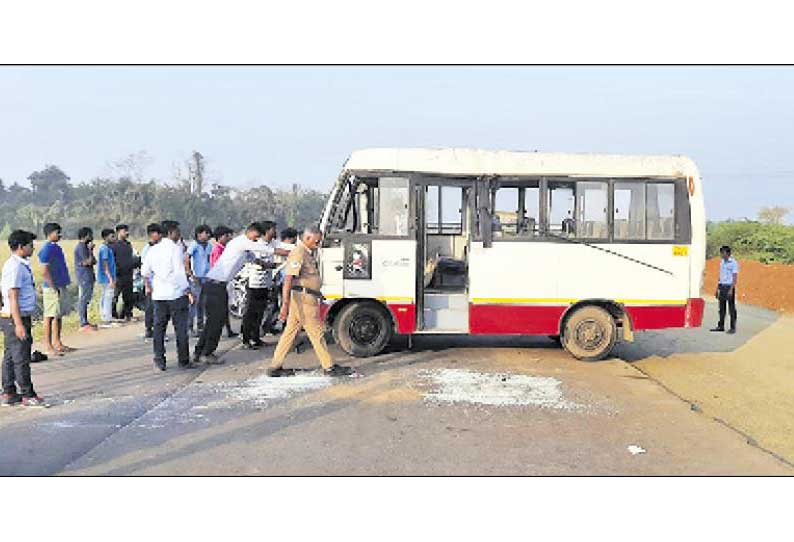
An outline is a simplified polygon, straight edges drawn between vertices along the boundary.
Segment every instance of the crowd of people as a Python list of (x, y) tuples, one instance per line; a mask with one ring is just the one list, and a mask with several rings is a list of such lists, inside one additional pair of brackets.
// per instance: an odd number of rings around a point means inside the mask
[[(153, 341), (153, 365), (157, 372), (166, 371), (166, 331), (170, 321), (176, 335), (177, 365), (181, 370), (224, 363), (216, 352), (224, 327), (229, 337), (234, 337), (229, 311), (229, 294), (238, 273), (246, 266), (246, 296), (241, 328), (243, 348), (254, 350), (264, 347), (263, 334), (281, 335), (267, 373), (271, 377), (292, 376), (295, 371), (282, 367), (287, 353), (291, 350), (301, 329), (305, 330), (326, 374), (333, 376), (351, 375), (353, 369), (333, 363), (324, 338), (324, 327), (319, 314), (321, 280), (315, 254), (323, 236), (317, 227), (307, 227), (299, 241), (296, 229), (285, 228), (278, 239), (276, 225), (273, 221), (252, 222), (240, 236), (226, 226), (198, 226), (190, 243), (185, 242), (178, 222), (168, 220), (146, 226), (148, 239), (139, 256), (129, 241), (129, 226), (122, 224), (101, 231), (102, 243), (95, 255), (93, 230), (81, 227), (74, 251), (74, 272), (78, 287), (77, 304), (81, 332), (92, 333), (131, 321), (134, 307), (144, 310), (144, 339)], [(12, 254), (2, 267), (0, 321), (5, 340), (2, 373), (3, 392), (0, 405), (49, 406), (33, 389), (30, 367), (32, 346), (31, 323), (38, 310), (37, 290), (30, 262), (36, 234), (18, 229), (7, 238)], [(43, 342), (48, 356), (60, 357), (75, 350), (62, 342), (62, 319), (68, 309), (67, 288), (72, 281), (61, 245), (62, 227), (52, 222), (43, 227), (45, 241), (37, 254), (42, 267)], [(89, 308), (97, 283), (101, 289), (98, 324), (89, 321)], [(190, 337), (197, 339), (191, 356)]]

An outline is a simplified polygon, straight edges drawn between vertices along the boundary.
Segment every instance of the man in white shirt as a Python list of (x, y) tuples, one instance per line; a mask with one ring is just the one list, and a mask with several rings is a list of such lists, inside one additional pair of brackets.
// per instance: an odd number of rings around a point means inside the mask
[(248, 226), (245, 233), (229, 241), (220, 257), (207, 274), (205, 285), (207, 307), (207, 319), (194, 351), (193, 362), (204, 362), (209, 364), (222, 362), (215, 354), (225, 321), (225, 317), (228, 305), (228, 294), (227, 285), (236, 275), (246, 261), (252, 261), (256, 259), (255, 253), (268, 254), (288, 254), (282, 249), (276, 249), (258, 242), (264, 233), (262, 224), (253, 223)]
[(166, 236), (158, 243), (150, 247), (145, 257), (141, 273), (145, 280), (146, 293), (151, 296), (154, 308), (153, 342), (155, 371), (166, 371), (165, 342), (165, 333), (169, 320), (173, 320), (173, 326), (176, 334), (179, 368), (188, 369), (197, 367), (190, 360), (188, 337), (188, 324), (189, 308), (193, 300), (184, 265), (184, 251), (178, 243), (181, 233), (177, 222), (163, 221)]
[(720, 249), (721, 260), (720, 261), (720, 272), (716, 295), (719, 302), (719, 321), (717, 326), (709, 331), (720, 332), (725, 331), (724, 327), (726, 312), (726, 304), (730, 315), (730, 326), (728, 333), (733, 335), (736, 331), (736, 324), (737, 314), (735, 300), (735, 291), (738, 280), (739, 264), (731, 255), (731, 248), (723, 245)]
[(265, 345), (260, 336), (260, 330), (266, 310), (272, 297), (273, 285), (273, 257), (278, 244), (276, 238), (276, 225), (271, 221), (262, 221), (263, 237), (258, 241), (263, 247), (254, 253), (258, 259), (256, 263), (245, 264), (251, 267), (248, 277), (246, 309), (242, 321), (242, 335), (243, 347), (249, 349), (258, 349)]

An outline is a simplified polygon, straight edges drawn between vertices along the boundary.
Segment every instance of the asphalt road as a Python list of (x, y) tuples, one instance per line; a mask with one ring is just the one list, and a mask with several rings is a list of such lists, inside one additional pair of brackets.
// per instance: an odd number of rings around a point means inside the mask
[[(613, 359), (591, 364), (575, 361), (545, 338), (421, 337), (410, 352), (399, 342), (385, 355), (365, 360), (348, 360), (334, 347), (338, 359), (356, 365), (361, 377), (331, 380), (320, 375), (312, 351), (289, 357), (290, 366), (306, 369), (293, 379), (263, 378), (263, 366), (273, 349), (255, 352), (233, 349), (226, 355), (227, 365), (199, 371), (178, 371), (172, 362), (167, 373), (156, 374), (151, 367), (151, 345), (138, 339), (139, 325), (72, 340), (81, 350), (66, 357), (33, 366), (37, 390), (55, 404), (48, 410), (28, 411), (17, 407), (0, 410), (0, 474), (7, 475), (246, 475), (268, 474), (435, 475), (740, 474), (792, 474), (790, 464), (749, 441), (746, 434), (700, 409), (653, 376), (650, 365), (667, 356), (706, 356), (737, 351), (779, 322), (774, 314), (741, 306), (739, 335), (715, 335), (703, 330), (678, 330), (638, 334), (636, 344), (619, 346)], [(225, 349), (237, 344), (226, 340)]]

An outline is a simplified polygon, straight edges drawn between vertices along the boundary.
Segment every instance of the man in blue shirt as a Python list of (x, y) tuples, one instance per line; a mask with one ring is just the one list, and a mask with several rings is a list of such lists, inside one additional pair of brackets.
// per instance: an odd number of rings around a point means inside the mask
[(116, 283), (116, 271), (115, 258), (111, 246), (115, 241), (115, 231), (111, 229), (103, 229), (101, 233), (104, 243), (99, 249), (98, 260), (97, 281), (102, 287), (102, 291), (100, 301), (100, 328), (109, 328), (119, 326), (112, 319), (112, 308)]
[[(185, 254), (185, 266), (195, 303), (190, 306), (190, 312), (188, 323), (190, 333), (196, 337), (200, 335), (204, 327), (205, 319), (206, 296), (202, 295), (203, 287), (206, 281), (206, 276), (210, 268), (210, 257), (213, 247), (209, 242), (213, 230), (207, 225), (196, 226), (194, 240), (189, 245)], [(194, 333), (194, 319), (196, 324), (196, 330)]]
[(719, 321), (717, 326), (709, 331), (718, 332), (724, 331), (725, 318), (726, 312), (726, 304), (730, 315), (730, 326), (728, 333), (733, 335), (736, 331), (736, 324), (737, 316), (735, 300), (735, 292), (738, 279), (739, 265), (737, 261), (731, 256), (731, 248), (728, 246), (721, 246), (720, 251), (721, 258), (719, 282), (717, 287), (716, 296), (719, 301)]
[(78, 310), (80, 319), (80, 326), (79, 330), (85, 332), (92, 332), (97, 329), (88, 321), (88, 310), (93, 294), (95, 279), (94, 267), (97, 262), (93, 252), (93, 232), (91, 228), (84, 227), (79, 230), (78, 235), (79, 242), (75, 245), (74, 256), (75, 275), (77, 279), (79, 290)]
[(58, 243), (61, 239), (61, 226), (56, 223), (46, 223), (43, 229), (46, 241), (39, 251), (38, 257), (43, 269), (43, 289), (44, 343), (49, 355), (54, 356), (60, 356), (75, 349), (63, 345), (61, 339), (62, 318), (66, 308), (66, 287), (71, 283), (63, 251)]
[(4, 352), (2, 364), (2, 377), (3, 393), (0, 399), (0, 406), (12, 406), (20, 403), (27, 407), (44, 407), (49, 406), (35, 392), (32, 384), (30, 367), (32, 339), (31, 328), (31, 317), (36, 310), (36, 291), (29, 259), (33, 252), (33, 242), (36, 236), (32, 233), (16, 229), (9, 237), (8, 243), (13, 255), (4, 263), (0, 280), (0, 324), (4, 337)]

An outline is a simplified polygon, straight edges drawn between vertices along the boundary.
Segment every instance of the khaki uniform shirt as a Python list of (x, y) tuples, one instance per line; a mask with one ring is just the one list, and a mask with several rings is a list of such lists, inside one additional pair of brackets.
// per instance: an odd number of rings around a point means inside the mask
[[(294, 277), (293, 281), (293, 285), (300, 286), (318, 291), (321, 289), (321, 280), (317, 261), (311, 250), (309, 250), (304, 244), (299, 244), (295, 249), (291, 251), (286, 263), (285, 273)], [(316, 304), (320, 301), (314, 296), (301, 292), (292, 292), (293, 296), (300, 296), (300, 301)]]

